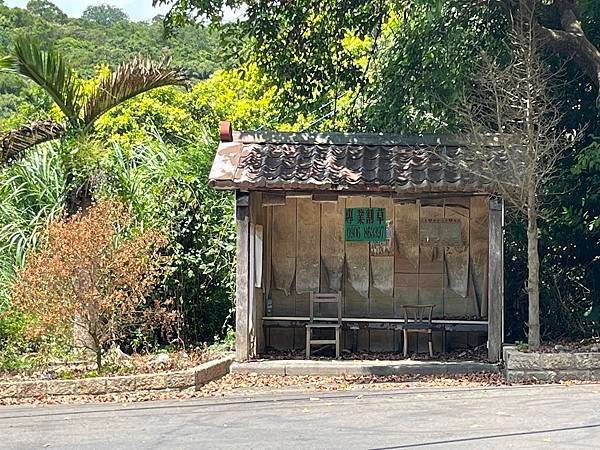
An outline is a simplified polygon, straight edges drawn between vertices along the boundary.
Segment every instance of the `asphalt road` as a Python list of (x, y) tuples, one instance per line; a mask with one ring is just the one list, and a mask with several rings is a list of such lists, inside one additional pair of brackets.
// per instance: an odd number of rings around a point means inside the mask
[(328, 394), (305, 393), (297, 394), (265, 393), (251, 394), (247, 397), (231, 397), (121, 405), (112, 404), (67, 406), (0, 407), (0, 447), (20, 449), (37, 448), (117, 449), (124, 448), (261, 448), (407, 448), (420, 447), (443, 448), (600, 448), (600, 385), (557, 386), (537, 386), (484, 388), (455, 388), (347, 391)]

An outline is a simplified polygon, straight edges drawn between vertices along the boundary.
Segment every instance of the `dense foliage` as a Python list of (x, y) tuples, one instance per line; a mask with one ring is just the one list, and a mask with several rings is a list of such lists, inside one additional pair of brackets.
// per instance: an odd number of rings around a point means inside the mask
[[(597, 58), (586, 58), (585, 49), (600, 48), (600, 11), (596, 2), (584, 0), (572, 1), (486, 1), (473, 3), (465, 0), (368, 1), (326, 0), (285, 3), (269, 0), (220, 0), (208, 2), (201, 0), (155, 0), (173, 7), (166, 20), (170, 30), (200, 19), (218, 21), (225, 7), (246, 7), (246, 15), (240, 19), (229, 45), (238, 49), (241, 40), (244, 57), (253, 61), (278, 87), (279, 95), (286, 100), (287, 111), (318, 111), (328, 120), (314, 121), (316, 127), (345, 130), (399, 131), (404, 133), (452, 132), (461, 126), (454, 112), (466, 86), (470, 86), (482, 51), (503, 62), (507, 45), (506, 30), (515, 8), (537, 6), (538, 12), (533, 21), (545, 38), (548, 61), (555, 73), (553, 90), (565, 108), (564, 129), (586, 129), (586, 136), (561, 162), (559, 179), (546, 187), (543, 195), (546, 206), (541, 223), (542, 329), (543, 338), (576, 337), (600, 332), (600, 232), (598, 225), (600, 215), (598, 149), (598, 95)], [(509, 339), (523, 339), (526, 331), (527, 309), (525, 235), (517, 218), (507, 230), (506, 278), (507, 330)], [(577, 55), (567, 65), (564, 59)]]
[[(472, 82), (482, 51), (502, 62), (505, 57), (508, 16), (496, 1), (436, 0), (391, 1), (313, 0), (300, 2), (246, 1), (246, 14), (236, 23), (219, 24), (224, 6), (240, 6), (240, 0), (155, 0), (173, 6), (172, 14), (143, 23), (133, 23), (118, 8), (92, 6), (78, 19), (67, 17), (48, 0), (32, 0), (26, 9), (5, 7), (0, 0), (0, 56), (12, 52), (16, 37), (26, 34), (63, 53), (89, 92), (120, 63), (140, 54), (156, 60), (171, 56), (173, 66), (181, 66), (194, 83), (190, 91), (168, 86), (143, 94), (116, 106), (95, 121), (94, 132), (82, 140), (68, 136), (58, 144), (31, 149), (24, 159), (0, 171), (0, 348), (0, 364), (19, 365), (18, 354), (43, 348), (53, 339), (22, 340), (27, 320), (18, 314), (1, 315), (10, 308), (9, 283), (44, 236), (47, 224), (63, 213), (70, 196), (84, 188), (96, 199), (118, 199), (128, 206), (138, 230), (156, 228), (167, 238), (171, 268), (151, 298), (172, 298), (184, 321), (180, 336), (185, 343), (208, 341), (224, 333), (232, 313), (234, 240), (232, 196), (208, 189), (206, 179), (214, 151), (218, 120), (230, 119), (238, 129), (381, 131), (408, 133), (455, 132), (461, 125), (454, 108)], [(579, 68), (549, 51), (548, 60), (557, 74), (552, 88), (565, 107), (564, 129), (585, 128), (586, 137), (560, 162), (560, 178), (545, 190), (540, 232), (542, 333), (544, 338), (577, 337), (598, 333), (600, 321), (600, 133), (595, 85)], [(519, 218), (509, 216), (506, 239), (506, 300), (508, 340), (525, 338), (527, 310), (525, 232)], [(0, 78), (0, 133), (38, 119), (65, 119), (40, 87), (17, 76), (2, 74)], [(595, 1), (579, 0), (584, 33), (596, 46), (600, 46), (600, 11)], [(539, 20), (550, 25), (560, 22), (555, 14), (546, 14)], [(214, 23), (210, 28), (188, 24), (207, 17)]]
[(205, 342), (225, 332), (225, 321), (231, 313), (234, 284), (233, 257), (234, 253), (235, 231), (233, 227), (233, 198), (229, 194), (216, 191), (207, 186), (207, 177), (212, 161), (213, 140), (198, 135), (195, 142), (185, 145), (176, 146), (167, 144), (158, 139), (153, 143), (135, 147), (128, 151), (116, 145), (111, 155), (103, 164), (104, 179), (100, 183), (98, 195), (104, 197), (116, 197), (129, 204), (140, 228), (153, 227), (162, 231), (168, 240), (171, 258), (171, 270), (157, 293), (159, 296), (173, 299), (182, 317), (181, 337), (187, 342)]

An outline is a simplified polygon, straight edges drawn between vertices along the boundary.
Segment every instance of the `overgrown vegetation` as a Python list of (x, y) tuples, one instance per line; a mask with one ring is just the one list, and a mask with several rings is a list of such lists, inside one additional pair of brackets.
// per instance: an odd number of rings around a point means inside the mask
[[(238, 6), (239, 0), (220, 2), (157, 0), (177, 7), (170, 16), (135, 24), (116, 8), (91, 6), (82, 18), (70, 18), (47, 0), (35, 0), (25, 9), (5, 7), (0, 0), (0, 57), (13, 53), (15, 38), (27, 33), (44, 51), (61, 52), (83, 86), (81, 106), (102, 80), (109, 79), (119, 64), (139, 55), (158, 61), (171, 56), (173, 67), (180, 67), (193, 84), (190, 90), (164, 86), (120, 103), (97, 118), (84, 138), (67, 132), (60, 141), (27, 149), (23, 158), (0, 170), (0, 367), (22, 367), (33, 363), (32, 354), (68, 355), (70, 341), (59, 336), (27, 337), (29, 318), (17, 313), (10, 298), (12, 280), (47, 237), (48, 224), (82, 205), (80, 194), (97, 201), (118, 201), (125, 205), (137, 233), (152, 229), (164, 236), (170, 266), (162, 281), (146, 293), (147, 301), (171, 299), (181, 321), (178, 344), (191, 345), (231, 338), (234, 242), (232, 196), (207, 188), (206, 179), (214, 151), (218, 120), (230, 119), (238, 129), (365, 131), (412, 133), (453, 133), (463, 124), (455, 112), (464, 90), (471, 87), (484, 50), (502, 66), (507, 63), (509, 8), (533, 2), (444, 0), (346, 2), (335, 0), (284, 3), (261, 0), (247, 2), (247, 12), (238, 23), (219, 24), (223, 5)], [(587, 134), (557, 165), (558, 178), (538, 191), (542, 208), (539, 222), (541, 339), (578, 338), (600, 333), (600, 124), (598, 120), (597, 87), (583, 60), (565, 66), (562, 53), (549, 45), (541, 55), (554, 73), (549, 91), (564, 107), (560, 130), (586, 129)], [(35, 121), (64, 123), (66, 116), (42, 88), (14, 74), (0, 74), (0, 134)], [(527, 243), (524, 221), (510, 216), (506, 238), (507, 339), (524, 340), (527, 333)], [(556, 1), (540, 2), (541, 8), (534, 25), (569, 33), (560, 19), (577, 3), (574, 26), (582, 26), (577, 39), (600, 47), (600, 10), (593, 1)], [(156, 337), (132, 331), (125, 341), (137, 348), (153, 348)], [(213, 22), (213, 27), (194, 26), (192, 18), (205, 16)]]

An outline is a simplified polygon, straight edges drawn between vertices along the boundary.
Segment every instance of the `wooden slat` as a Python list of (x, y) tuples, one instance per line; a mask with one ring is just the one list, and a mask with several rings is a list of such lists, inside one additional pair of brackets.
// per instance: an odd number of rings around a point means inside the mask
[(402, 317), (402, 305), (417, 304), (418, 302), (418, 274), (414, 273), (410, 274), (400, 273), (395, 273), (394, 290), (394, 296), (395, 306), (394, 317)]
[[(443, 317), (443, 281), (444, 277), (443, 256), (443, 247), (439, 245), (434, 246), (420, 242), (419, 251), (419, 286), (418, 288), (419, 304), (436, 304), (433, 313), (435, 317)], [(423, 234), (423, 230), (427, 227), (427, 219), (442, 219), (444, 214), (443, 200), (423, 200), (421, 204), (419, 219), (419, 237), (420, 241)]]
[(295, 294), (292, 290), (296, 267), (296, 199), (288, 199), (286, 206), (277, 206), (273, 207), (272, 223), (272, 240), (271, 244), (272, 264), (272, 284), (273, 288), (271, 295), (273, 302), (273, 314), (278, 315), (283, 314), (282, 311), (295, 311)]
[(370, 243), (370, 260), (369, 317), (380, 317), (393, 315), (394, 309), (394, 252), (395, 248), (394, 241), (394, 206), (392, 198), (380, 197), (371, 197), (371, 208), (384, 208), (386, 212), (386, 217), (388, 229), (388, 241), (384, 243)]
[(464, 197), (448, 198), (445, 201), (444, 213), (446, 219), (458, 220), (460, 223), (460, 241), (462, 245), (445, 246), (444, 253), (445, 262), (444, 271), (444, 315), (447, 317), (453, 317), (472, 316), (477, 315), (473, 300), (468, 297), (469, 289), (469, 231), (470, 203), (469, 198)]
[(503, 296), (503, 237), (502, 233), (503, 221), (503, 206), (501, 200), (491, 199), (489, 206), (489, 279), (488, 296), (489, 300), (488, 323), (488, 359), (493, 362), (499, 361), (502, 349), (503, 333), (503, 305), (504, 301)]
[(345, 200), (341, 199), (336, 203), (323, 203), (321, 206), (321, 240), (320, 244), (321, 254), (321, 292), (340, 292), (342, 289), (342, 282), (344, 267), (344, 216)]
[(369, 313), (369, 317), (383, 317), (393, 315), (394, 311), (394, 256), (371, 256), (370, 262), (371, 278), (371, 283), (369, 291), (370, 304)]
[(319, 292), (320, 270), (320, 211), (321, 207), (319, 203), (314, 202), (310, 199), (297, 199), (297, 236), (296, 283), (295, 285), (297, 293)]
[(394, 222), (395, 272), (408, 273), (417, 273), (418, 269), (419, 252), (418, 237), (418, 228), (419, 212), (418, 205), (414, 202), (410, 203), (400, 203), (394, 205)]
[[(369, 242), (357, 242), (345, 241), (346, 263), (344, 290), (345, 296), (344, 314), (351, 315), (366, 316), (368, 312), (369, 286)], [(350, 197), (346, 199), (346, 208), (369, 207), (370, 203), (369, 198), (365, 197)]]
[(294, 340), (295, 328), (272, 327), (274, 328), (269, 328), (268, 339), (268, 346), (277, 350), (288, 350), (294, 348)]
[[(320, 249), (321, 254), (320, 275), (320, 292), (331, 292), (333, 293), (342, 292), (343, 288), (344, 260), (345, 256), (344, 237), (344, 217), (345, 199), (338, 199), (337, 203), (322, 203), (321, 206), (320, 234), (321, 232)], [(319, 313), (328, 316), (338, 315), (335, 305), (321, 305)]]
[(247, 204), (248, 196), (241, 196), (238, 192), (236, 200), (236, 222), (237, 234), (236, 257), (237, 262), (236, 273), (236, 359), (243, 362), (249, 358), (249, 316), (248, 318), (249, 289), (249, 207), (240, 205)]
[[(420, 245), (419, 260), (419, 273), (435, 273), (439, 274), (443, 273), (443, 261), (442, 256), (443, 248), (439, 246), (424, 245)], [(432, 200), (427, 203), (423, 202), (420, 211), (420, 229), (425, 226), (426, 219), (440, 219), (444, 217), (443, 201), (438, 201)]]
[(473, 294), (479, 303), (482, 317), (487, 317), (488, 310), (487, 291), (488, 248), (488, 240), (489, 236), (488, 223), (488, 197), (481, 196), (471, 197), (470, 236), (470, 274), (474, 289)]
[(250, 194), (250, 244), (249, 291), (251, 294), (249, 304), (249, 339), (250, 357), (254, 357), (261, 352), (264, 340), (263, 331), (262, 317), (264, 313), (264, 291), (262, 288), (263, 256), (263, 226), (265, 219), (265, 208), (261, 207), (262, 201), (262, 193), (258, 192), (254, 192)]
[(285, 193), (281, 192), (282, 193), (264, 193), (262, 197), (262, 206), (282, 206), (286, 204), (286, 197)]
[(391, 352), (396, 350), (395, 345), (394, 334), (394, 330), (382, 330), (370, 329), (369, 332), (369, 350), (373, 352)]

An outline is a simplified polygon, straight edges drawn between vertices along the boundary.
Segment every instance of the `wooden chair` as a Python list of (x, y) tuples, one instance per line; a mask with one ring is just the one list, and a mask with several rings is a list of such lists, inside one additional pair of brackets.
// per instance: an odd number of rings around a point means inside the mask
[[(340, 348), (342, 320), (342, 305), (340, 293), (316, 293), (310, 292), (310, 313), (309, 322), (306, 326), (306, 358), (310, 360), (311, 354), (311, 347), (314, 345), (331, 345), (335, 344), (336, 358), (340, 357)], [(315, 322), (315, 304), (323, 304), (325, 303), (337, 305), (337, 318), (324, 318)], [(335, 333), (335, 339), (312, 339), (312, 329), (332, 329)]]
[(432, 313), (435, 305), (430, 304), (428, 305), (401, 305), (404, 316), (404, 324), (402, 325), (403, 335), (403, 353), (406, 358), (408, 351), (408, 336), (409, 332), (420, 333), (428, 333), (428, 344), (430, 357), (433, 357), (432, 334), (433, 328), (432, 321)]

